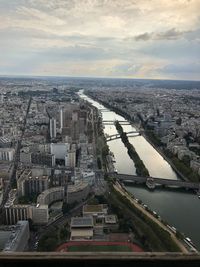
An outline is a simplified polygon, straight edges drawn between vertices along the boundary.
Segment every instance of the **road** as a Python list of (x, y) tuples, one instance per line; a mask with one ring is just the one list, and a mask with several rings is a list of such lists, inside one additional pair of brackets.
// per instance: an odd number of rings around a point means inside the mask
[(115, 189), (116, 190), (121, 194), (127, 198), (132, 204), (144, 214), (161, 227), (161, 228), (169, 233), (172, 239), (180, 249), (181, 251), (182, 252), (187, 254), (190, 252), (187, 249), (180, 240), (177, 239), (174, 233), (173, 233), (159, 220), (147, 211), (144, 208), (144, 207), (139, 204), (138, 204), (136, 200), (132, 198), (131, 197), (128, 193), (118, 186), (117, 185), (113, 185)]
[[(10, 192), (12, 184), (16, 178), (16, 173), (18, 165), (20, 158), (20, 154), (21, 144), (24, 134), (26, 127), (27, 117), (29, 112), (32, 99), (31, 97), (30, 97), (27, 108), (25, 118), (24, 116), (24, 120), (22, 128), (21, 135), (18, 141), (17, 142), (15, 150), (15, 158), (13, 163), (14, 165), (9, 181), (4, 191), (3, 198), (0, 208), (0, 213), (4, 212), (3, 211), (3, 208), (8, 198), (9, 190)], [(1, 213), (0, 215), (2, 215)]]
[(107, 183), (104, 179), (104, 172), (100, 170), (96, 170), (95, 173), (94, 191), (95, 195), (104, 195), (105, 193), (108, 189)]

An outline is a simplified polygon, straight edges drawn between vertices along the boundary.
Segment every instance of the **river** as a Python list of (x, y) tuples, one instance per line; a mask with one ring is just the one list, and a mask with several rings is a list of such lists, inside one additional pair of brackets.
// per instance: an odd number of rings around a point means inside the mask
[[(200, 201), (196, 195), (191, 193), (159, 189), (150, 192), (146, 187), (138, 186), (126, 186), (127, 190), (134, 194), (134, 196), (141, 200), (151, 209), (155, 211), (165, 220), (171, 225), (177, 228), (181, 232), (185, 233), (185, 235), (191, 238), (199, 251), (200, 249), (200, 233), (199, 229), (200, 223)], [(160, 177), (170, 179), (178, 179), (176, 174), (168, 163), (147, 141), (143, 136), (138, 136), (136, 137), (129, 137), (130, 144), (132, 143), (140, 157), (149, 171), (150, 175), (154, 177)], [(116, 161), (115, 166), (119, 173), (131, 174), (135, 174), (135, 167), (133, 161), (128, 157), (127, 150), (121, 140), (121, 138), (108, 142), (110, 150), (114, 155)], [(89, 102), (94, 106), (101, 110), (103, 121), (112, 121), (117, 120), (122, 121), (126, 121), (126, 119), (112, 111), (108, 110), (101, 104), (87, 96), (80, 90), (79, 96)], [(114, 125), (104, 125), (104, 133), (109, 135), (117, 133), (116, 129)], [(131, 125), (122, 125), (125, 132), (137, 130)]]

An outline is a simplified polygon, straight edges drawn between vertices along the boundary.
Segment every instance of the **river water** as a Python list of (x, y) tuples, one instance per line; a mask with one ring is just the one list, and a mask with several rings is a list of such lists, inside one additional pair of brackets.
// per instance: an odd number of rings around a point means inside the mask
[[(181, 232), (185, 233), (186, 236), (190, 237), (200, 251), (200, 233), (199, 229), (200, 225), (200, 199), (194, 194), (183, 191), (182, 192), (163, 189), (157, 189), (153, 191), (149, 191), (146, 187), (138, 186), (126, 186), (127, 190), (134, 194), (134, 196), (141, 200), (151, 209), (155, 211), (165, 220), (171, 225), (177, 228)], [(146, 140), (143, 136), (138, 136), (136, 137), (129, 137), (130, 144), (132, 143), (140, 157), (149, 171), (150, 176), (171, 179), (178, 179), (176, 174), (168, 163)], [(108, 142), (110, 150), (114, 155), (116, 161), (115, 166), (118, 172), (118, 173), (131, 174), (135, 174), (135, 167), (133, 161), (128, 157), (127, 150), (121, 140), (121, 138)], [(126, 121), (126, 119), (112, 111), (108, 110), (101, 104), (87, 96), (81, 91), (79, 93), (80, 97), (86, 100), (101, 111), (103, 121), (112, 121), (117, 120), (122, 121)], [(104, 125), (104, 133), (109, 135), (116, 134), (117, 131), (114, 125)], [(137, 130), (131, 125), (122, 125), (125, 132)]]

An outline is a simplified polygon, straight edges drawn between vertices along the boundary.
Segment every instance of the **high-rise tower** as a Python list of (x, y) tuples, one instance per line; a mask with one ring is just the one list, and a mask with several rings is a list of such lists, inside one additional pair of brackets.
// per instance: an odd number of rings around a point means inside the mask
[(60, 129), (62, 132), (63, 124), (63, 109), (61, 107), (60, 112)]
[(56, 119), (55, 118), (51, 118), (50, 121), (50, 137), (52, 138), (56, 138)]

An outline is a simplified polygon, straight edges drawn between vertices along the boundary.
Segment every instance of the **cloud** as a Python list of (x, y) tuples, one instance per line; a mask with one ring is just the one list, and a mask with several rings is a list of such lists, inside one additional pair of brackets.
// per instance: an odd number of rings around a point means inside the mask
[(185, 33), (187, 33), (187, 31), (179, 31), (174, 28), (170, 29), (168, 31), (162, 32), (161, 32), (155, 35), (155, 39), (160, 40), (175, 40), (184, 36)]
[(137, 41), (146, 41), (151, 39), (151, 34), (147, 33), (142, 33), (144, 34), (140, 34), (134, 37), (133, 39)]
[(110, 76), (116, 76), (116, 75), (121, 77), (126, 76), (132, 76), (132, 77), (138, 73), (142, 66), (143, 65), (135, 64), (129, 62), (127, 63), (121, 64), (114, 66), (110, 74), (112, 75)]
[[(195, 62), (199, 52), (200, 31), (199, 27), (200, 19), (199, 15), (200, 5), (200, 0), (170, 0), (166, 1), (154, 0), (128, 0), (124, 1), (120, 0), (50, 0), (0, 0), (0, 14), (1, 18), (0, 29), (0, 73), (14, 74), (16, 72), (41, 74), (42, 73), (69, 74), (86, 75), (122, 76), (149, 77), (171, 75), (172, 71), (181, 76), (181, 72), (176, 68), (169, 70), (161, 70), (165, 65), (176, 65), (177, 61), (184, 62)], [(188, 68), (193, 67), (189, 64)]]
[(169, 64), (165, 66), (160, 69), (157, 69), (158, 72), (166, 73), (171, 74), (191, 74), (191, 73), (195, 75), (199, 75), (200, 71), (200, 62), (193, 62), (191, 63), (185, 62), (185, 64), (181, 63), (182, 64)]
[(176, 40), (182, 38), (184, 38), (188, 33), (192, 33), (192, 31), (179, 31), (174, 28), (172, 28), (168, 30), (163, 32), (157, 32), (145, 33), (134, 36), (133, 39), (136, 41), (140, 41), (157, 40)]

